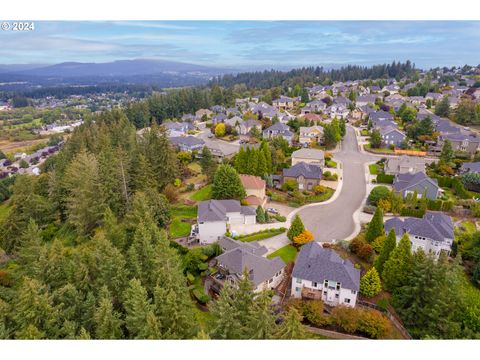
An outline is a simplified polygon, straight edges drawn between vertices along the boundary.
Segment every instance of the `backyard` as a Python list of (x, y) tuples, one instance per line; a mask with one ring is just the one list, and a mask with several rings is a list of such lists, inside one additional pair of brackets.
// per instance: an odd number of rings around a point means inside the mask
[(281, 257), (282, 260), (287, 264), (295, 261), (298, 254), (298, 252), (297, 248), (292, 245), (287, 245), (266, 256), (268, 259), (272, 259), (276, 257)]
[(177, 205), (172, 207), (171, 211), (171, 215), (172, 219), (169, 229), (169, 234), (171, 238), (178, 238), (187, 236), (190, 234), (192, 223), (196, 218), (197, 214), (197, 206)]

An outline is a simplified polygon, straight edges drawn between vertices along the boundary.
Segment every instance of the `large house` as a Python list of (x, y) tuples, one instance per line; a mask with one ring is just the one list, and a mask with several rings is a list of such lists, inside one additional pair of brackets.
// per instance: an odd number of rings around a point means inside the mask
[(315, 149), (303, 148), (293, 152), (291, 158), (292, 162), (292, 166), (298, 163), (303, 162), (309, 164), (321, 166), (325, 166), (325, 159), (323, 150)]
[(299, 162), (289, 168), (283, 169), (282, 179), (283, 183), (284, 183), (290, 180), (294, 180), (298, 186), (298, 190), (307, 190), (311, 191), (314, 187), (314, 186), (319, 185), (322, 177), (322, 169), (319, 165), (308, 164), (304, 162)]
[(387, 126), (379, 129), (382, 140), (382, 146), (384, 147), (388, 147), (392, 145), (396, 147), (400, 147), (403, 142), (405, 141), (406, 137), (406, 135), (401, 131), (398, 128), (390, 126)]
[(356, 269), (350, 261), (342, 259), (336, 252), (330, 249), (324, 249), (318, 242), (312, 241), (301, 248), (292, 273), (292, 278), (291, 293), (293, 298), (301, 298), (321, 300), (330, 306), (343, 305), (354, 307), (356, 303), (360, 282), (360, 270)]
[(397, 217), (387, 220), (384, 225), (386, 234), (392, 229), (394, 229), (398, 242), (406, 232), (411, 240), (412, 253), (421, 248), (426, 254), (430, 253), (437, 257), (444, 251), (447, 255), (450, 253), (454, 238), (454, 226), (450, 217), (440, 212), (428, 212), (420, 219), (418, 218), (408, 217), (403, 220)]
[(260, 121), (252, 119), (240, 122), (238, 126), (237, 125), (237, 130), (240, 135), (248, 135), (253, 128), (257, 128), (257, 129), (260, 133), (262, 129), (262, 125)]
[(280, 98), (272, 101), (272, 105), (277, 108), (285, 110), (286, 109), (291, 109), (295, 106), (294, 105), (300, 102), (300, 98), (298, 97), (292, 98), (285, 96), (280, 96)]
[(480, 146), (480, 138), (475, 134), (471, 133), (465, 134), (460, 132), (456, 133), (443, 134), (439, 136), (437, 145), (440, 149), (446, 140), (449, 140), (451, 142), (453, 150), (456, 151), (466, 152), (473, 155), (479, 150)]
[(201, 151), (206, 143), (201, 139), (193, 136), (177, 136), (175, 137), (170, 137), (170, 142), (175, 146), (181, 151), (190, 152), (197, 151)]
[(408, 173), (412, 173), (425, 172), (426, 164), (426, 160), (422, 158), (418, 157), (404, 155), (399, 157), (390, 157), (385, 161), (384, 170), (386, 174), (394, 175), (399, 174)]
[(254, 286), (254, 292), (259, 292), (265, 290), (277, 288), (284, 276), (286, 264), (279, 256), (272, 259), (268, 259), (264, 256), (268, 251), (266, 247), (260, 245), (256, 242), (247, 243), (238, 241), (225, 236), (222, 236), (219, 240), (219, 245), (224, 252), (216, 258), (219, 273), (223, 275), (226, 281), (236, 283), (243, 275), (246, 270), (250, 279)]
[(264, 139), (272, 139), (278, 136), (280, 136), (284, 138), (290, 145), (292, 142), (293, 138), (293, 134), (290, 130), (289, 126), (279, 122), (277, 122), (268, 128), (264, 130), (262, 134)]
[(419, 172), (415, 173), (401, 173), (396, 175), (393, 182), (393, 188), (395, 192), (405, 198), (410, 194), (417, 193), (417, 197), (423, 197), (424, 195), (429, 199), (436, 200), (440, 191), (438, 184), (437, 179), (433, 179), (429, 177), (423, 172)]
[(375, 94), (369, 94), (365, 95), (362, 95), (357, 97), (356, 102), (356, 106), (364, 106), (370, 103), (373, 104), (375, 104), (376, 99), (382, 97)]
[(299, 143), (302, 145), (307, 145), (313, 142), (320, 143), (323, 141), (324, 130), (322, 126), (312, 126), (310, 127), (300, 127), (299, 130)]
[(245, 200), (249, 205), (254, 206), (260, 206), (264, 207), (266, 203), (266, 182), (261, 178), (257, 176), (241, 174), (239, 176), (246, 193), (246, 197)]
[(314, 100), (306, 104), (306, 106), (301, 109), (301, 114), (305, 114), (318, 112), (323, 111), (327, 108), (326, 103), (320, 100)]
[(173, 137), (184, 136), (188, 133), (188, 131), (194, 130), (194, 127), (192, 123), (186, 122), (168, 122), (163, 124), (166, 130), (169, 137)]
[(249, 206), (242, 206), (238, 200), (209, 200), (200, 202), (197, 213), (198, 231), (199, 240), (201, 244), (210, 244), (215, 242), (227, 232), (229, 224), (256, 224), (256, 210)]
[(460, 173), (463, 174), (470, 172), (480, 173), (480, 162), (466, 162), (462, 164), (460, 168)]

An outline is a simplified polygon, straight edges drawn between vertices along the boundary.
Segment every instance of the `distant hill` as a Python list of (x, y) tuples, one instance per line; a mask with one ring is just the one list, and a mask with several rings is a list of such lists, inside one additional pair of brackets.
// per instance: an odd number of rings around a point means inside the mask
[(138, 59), (136, 60), (120, 60), (112, 62), (102, 63), (94, 63), (66, 62), (53, 65), (24, 69), (20, 68), (14, 69), (11, 68), (3, 71), (0, 64), (0, 72), (7, 72), (11, 74), (45, 77), (59, 77), (63, 78), (80, 77), (125, 77), (141, 75), (179, 74), (216, 75), (232, 71), (230, 70), (187, 63), (159, 60), (154, 60)]

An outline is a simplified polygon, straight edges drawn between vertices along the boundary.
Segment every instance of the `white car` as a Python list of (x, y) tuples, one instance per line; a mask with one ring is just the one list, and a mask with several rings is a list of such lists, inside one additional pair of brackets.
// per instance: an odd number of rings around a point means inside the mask
[(277, 209), (273, 208), (269, 208), (268, 207), (267, 212), (275, 214), (279, 214), (279, 211)]

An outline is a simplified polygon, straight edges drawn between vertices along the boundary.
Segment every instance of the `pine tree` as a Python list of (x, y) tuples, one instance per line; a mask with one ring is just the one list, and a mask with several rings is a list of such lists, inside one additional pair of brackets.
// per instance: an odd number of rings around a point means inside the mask
[(139, 153), (135, 160), (134, 172), (133, 181), (133, 185), (136, 191), (145, 191), (148, 189), (155, 188), (156, 186), (155, 177), (151, 165), (146, 158), (144, 154)]
[(244, 149), (244, 147), (240, 147), (239, 152), (236, 154), (235, 159), (235, 167), (236, 171), (240, 174), (246, 174), (247, 168), (247, 160), (246, 156), (247, 156), (246, 152)]
[(101, 221), (105, 207), (104, 200), (102, 196), (99, 178), (98, 163), (94, 156), (82, 150), (75, 158), (67, 168), (65, 178), (65, 185), (69, 195), (66, 200), (67, 204), (68, 220), (71, 224), (75, 226), (79, 234), (89, 234)]
[(95, 330), (95, 334), (97, 339), (121, 339), (123, 334), (121, 328), (123, 322), (120, 318), (120, 314), (114, 310), (112, 301), (111, 296), (107, 288), (105, 286), (101, 291), (97, 307), (96, 307), (94, 315)]
[(383, 212), (380, 207), (377, 207), (373, 217), (372, 218), (372, 219), (368, 225), (367, 230), (365, 236), (366, 241), (370, 243), (371, 243), (377, 238), (380, 236), (384, 235), (383, 216)]
[(259, 205), (256, 210), (256, 221), (261, 224), (265, 223), (265, 212), (261, 206)]
[(301, 314), (292, 305), (289, 309), (284, 318), (284, 322), (280, 326), (277, 333), (276, 338), (283, 340), (300, 340), (305, 339), (307, 334), (302, 322), (303, 319)]
[(100, 153), (98, 156), (98, 162), (99, 186), (101, 194), (100, 198), (105, 199), (106, 206), (107, 206), (117, 215), (123, 215), (126, 207), (126, 200), (123, 193), (122, 172), (120, 166), (119, 158), (116, 155), (111, 146), (107, 145)]
[(448, 117), (450, 112), (450, 107), (448, 99), (448, 96), (444, 96), (436, 106), (435, 109), (435, 114), (442, 117)]
[(119, 223), (114, 213), (108, 207), (104, 213), (103, 227), (105, 231), (105, 235), (108, 240), (116, 247), (121, 250), (125, 249), (127, 238), (126, 240), (126, 235), (125, 230), (123, 224)]
[(377, 270), (379, 274), (382, 274), (385, 262), (389, 259), (391, 252), (395, 249), (396, 245), (396, 235), (394, 229), (392, 228), (389, 233), (383, 244), (382, 248), (379, 255), (375, 260), (374, 265)]
[(255, 175), (263, 178), (266, 174), (267, 176), (267, 166), (265, 156), (263, 151), (260, 150), (256, 152), (258, 155), (257, 169), (256, 170)]
[(292, 241), (294, 241), (294, 238), (304, 232), (305, 230), (304, 224), (298, 214), (294, 216), (294, 218), (289, 229), (287, 233), (287, 237)]
[(30, 219), (28, 226), (23, 235), (18, 254), (18, 261), (21, 266), (21, 271), (27, 276), (31, 278), (39, 278), (41, 274), (40, 259), (45, 256), (46, 251), (42, 244), (43, 242), (40, 229), (34, 220)]
[[(247, 167), (247, 173), (251, 175), (256, 175), (258, 169), (259, 155), (259, 151), (253, 148), (252, 148), (247, 159), (248, 162)], [(248, 155), (248, 150), (247, 153)]]
[(452, 146), (452, 144), (449, 140), (445, 140), (443, 146), (442, 145), (442, 150), (440, 156), (440, 161), (447, 165), (451, 163), (453, 161), (454, 157), (454, 152)]
[(380, 277), (375, 267), (373, 267), (367, 271), (365, 275), (361, 278), (360, 285), (360, 290), (361, 294), (367, 297), (372, 297), (378, 294), (382, 290)]
[(204, 173), (207, 177), (208, 181), (212, 181), (217, 168), (217, 163), (213, 157), (212, 153), (211, 152), (208, 148), (209, 147), (204, 146), (202, 150), (201, 156), (200, 163), (202, 169), (202, 173)]
[(411, 246), (409, 237), (407, 233), (405, 233), (397, 246), (391, 253), (389, 259), (385, 262), (382, 274), (383, 284), (384, 282), (384, 288), (391, 292), (405, 284), (409, 272), (412, 264)]
[(273, 171), (272, 155), (271, 152), (268, 142), (264, 141), (262, 141), (260, 148), (263, 153), (265, 157), (266, 163), (266, 170), (268, 174), (271, 174)]
[(275, 316), (272, 309), (272, 293), (265, 291), (258, 295), (255, 299), (255, 304), (249, 321), (250, 323), (248, 327), (250, 332), (249, 339), (270, 339), (274, 337), (275, 329), (276, 326), (275, 321)]
[(124, 294), (125, 320), (126, 326), (129, 332), (130, 338), (141, 339), (151, 339), (151, 336), (156, 333), (160, 335), (160, 331), (158, 327), (158, 321), (154, 313), (154, 309), (148, 296), (147, 291), (142, 285), (140, 281), (136, 279), (132, 279)]
[(212, 199), (242, 199), (245, 195), (245, 191), (238, 175), (235, 169), (229, 165), (225, 164), (221, 164), (218, 168), (215, 174), (212, 187)]

